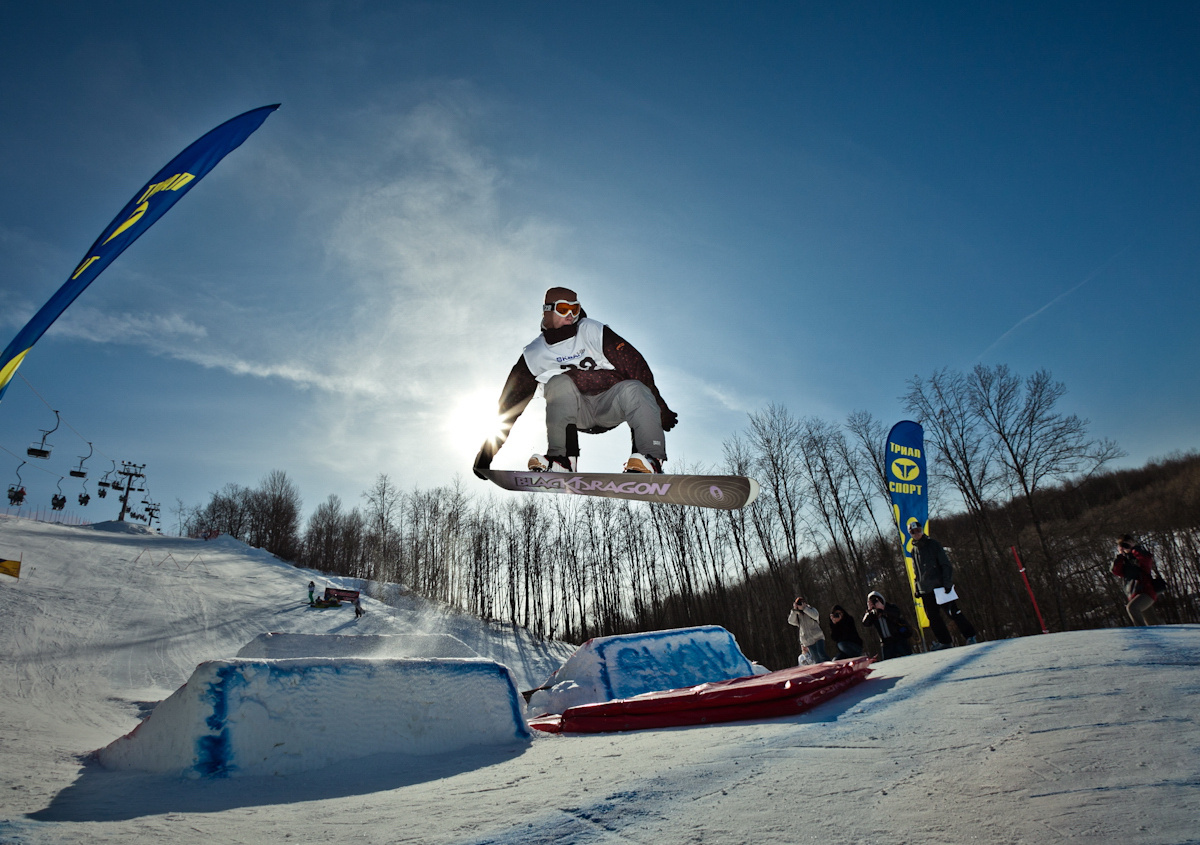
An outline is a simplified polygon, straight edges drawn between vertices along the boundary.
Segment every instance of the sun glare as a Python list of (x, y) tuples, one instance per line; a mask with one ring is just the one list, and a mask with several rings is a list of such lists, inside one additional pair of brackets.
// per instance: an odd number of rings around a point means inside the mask
[(480, 389), (466, 395), (453, 407), (446, 425), (446, 432), (450, 446), (456, 451), (475, 453), (486, 438), (495, 435), (499, 429), (499, 420), (497, 412), (497, 391)]

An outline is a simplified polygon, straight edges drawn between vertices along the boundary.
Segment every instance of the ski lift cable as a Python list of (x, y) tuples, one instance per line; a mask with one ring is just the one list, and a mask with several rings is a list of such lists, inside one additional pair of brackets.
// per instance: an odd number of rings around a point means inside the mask
[[(124, 489), (115, 482), (110, 483), (106, 481), (110, 475), (117, 472), (116, 461), (99, 449), (66, 419), (43, 397), (22, 372), (17, 374), (34, 395), (56, 415), (56, 430), (60, 424), (64, 424), (89, 447), (89, 455), (81, 458), (79, 471), (71, 470), (71, 476), (86, 478), (86, 473), (83, 472), (83, 462), (97, 455), (111, 463), (112, 469), (104, 473), (104, 477), (99, 484), (99, 495), (104, 499), (107, 487), (120, 491)], [(58, 479), (61, 496), (61, 482), (66, 477), (56, 472), (34, 464), (34, 467)], [(0, 446), (0, 450), (24, 462), (23, 458), (5, 447)], [(123, 467), (130, 462), (122, 461)], [(139, 492), (144, 492), (144, 487)], [(86, 483), (84, 489), (86, 495)]]
[[(60, 413), (60, 420), (64, 424), (84, 442), (93, 448), (95, 453), (106, 459), (111, 460), (103, 451), (92, 446), (92, 441), (90, 441), (83, 435), (68, 421), (62, 418)], [(48, 401), (36, 390), (23, 373), (18, 371), (16, 375), (27, 385), (33, 394), (49, 408), (56, 413), (58, 413)]]
[[(34, 464), (29, 464), (30, 468), (37, 469), (47, 474), (57, 478), (62, 478), (61, 474), (53, 471), (37, 464), (33, 463)], [(0, 450), (23, 462), (27, 459), (0, 445)]]

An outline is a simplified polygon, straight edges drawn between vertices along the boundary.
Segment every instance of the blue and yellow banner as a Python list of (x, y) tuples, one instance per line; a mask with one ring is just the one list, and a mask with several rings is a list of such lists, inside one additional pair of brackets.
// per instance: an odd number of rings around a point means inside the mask
[(190, 145), (157, 173), (141, 188), (101, 234), (69, 278), (15, 337), (0, 357), (0, 399), (29, 350), (50, 326), (98, 275), (224, 157), (243, 143), (279, 105), (275, 104), (252, 110), (230, 120), (214, 129)]
[(898, 528), (918, 624), (927, 628), (929, 623), (921, 603), (916, 597), (912, 540), (907, 527), (914, 522), (919, 523), (923, 531), (928, 529), (928, 501), (927, 472), (922, 425), (912, 421), (902, 421), (893, 426), (887, 438), (885, 446), (886, 476), (894, 521)]

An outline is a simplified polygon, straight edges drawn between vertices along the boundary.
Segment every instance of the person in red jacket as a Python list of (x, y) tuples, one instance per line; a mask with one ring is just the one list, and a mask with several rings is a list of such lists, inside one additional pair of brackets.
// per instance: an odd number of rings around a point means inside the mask
[(660, 473), (667, 457), (664, 433), (674, 427), (678, 418), (663, 399), (643, 355), (608, 326), (588, 317), (573, 290), (554, 286), (545, 293), (541, 334), (526, 346), (509, 375), (498, 402), (502, 430), (484, 443), (474, 461), (474, 473), (482, 478), (518, 417), (532, 400), (539, 385), (543, 386), (546, 404), (547, 452), (533, 455), (527, 464), (530, 471), (575, 472), (579, 453), (578, 432), (601, 433), (628, 422), (632, 433), (633, 453), (624, 466), (624, 472)]
[(1138, 626), (1157, 625), (1161, 623), (1153, 606), (1158, 597), (1153, 585), (1154, 557), (1140, 545), (1135, 545), (1131, 536), (1127, 534), (1120, 537), (1117, 544), (1117, 554), (1112, 567), (1112, 573), (1123, 580), (1126, 593), (1128, 597), (1127, 612), (1134, 625)]

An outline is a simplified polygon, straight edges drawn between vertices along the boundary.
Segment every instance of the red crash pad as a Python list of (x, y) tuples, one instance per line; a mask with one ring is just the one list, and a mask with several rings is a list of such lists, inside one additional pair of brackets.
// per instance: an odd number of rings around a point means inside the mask
[(862, 657), (851, 660), (796, 667), (761, 675), (703, 684), (692, 687), (644, 694), (635, 697), (573, 707), (560, 715), (550, 714), (530, 720), (530, 727), (547, 732), (604, 732), (703, 724), (794, 715), (823, 702), (862, 680), (870, 671), (871, 657)]

